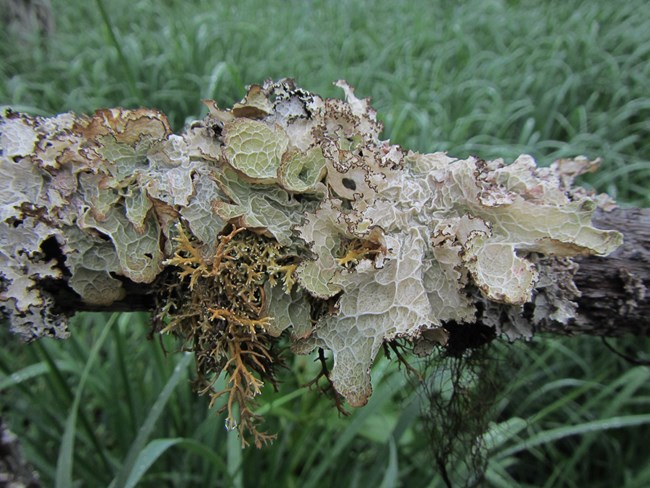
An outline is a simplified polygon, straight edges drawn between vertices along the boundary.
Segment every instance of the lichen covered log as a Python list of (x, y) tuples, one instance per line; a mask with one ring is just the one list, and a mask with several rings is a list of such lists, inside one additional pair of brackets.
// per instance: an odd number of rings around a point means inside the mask
[[(206, 385), (223, 370), (230, 376), (228, 408), (240, 404), (258, 394), (262, 379), (273, 379), (273, 342), (287, 333), (295, 353), (307, 354), (318, 348), (330, 351), (334, 362), (329, 376), (336, 390), (353, 406), (364, 405), (371, 393), (369, 370), (382, 344), (399, 339), (409, 340), (420, 355), (448, 339), (444, 324), (482, 324), (511, 339), (530, 336), (536, 323), (550, 319), (564, 325), (575, 319), (577, 291), (572, 285), (575, 256), (610, 254), (623, 242), (619, 232), (594, 228), (591, 221), (595, 208), (611, 206), (613, 202), (572, 186), (575, 176), (595, 168), (595, 163), (583, 158), (557, 161), (549, 167), (538, 167), (532, 157), (523, 155), (510, 164), (501, 160), (457, 159), (444, 153), (418, 154), (381, 139), (381, 126), (367, 99), (358, 99), (346, 82), (338, 82), (346, 99), (323, 99), (285, 80), (251, 86), (245, 99), (224, 111), (208, 100), (209, 115), (174, 135), (164, 115), (154, 110), (103, 109), (88, 117), (68, 113), (45, 119), (7, 111), (0, 117), (0, 203), (0, 304), (14, 331), (29, 340), (44, 336), (66, 337), (67, 315), (56, 299), (57, 288), (71, 292), (92, 309), (120, 302), (135, 285), (148, 288), (154, 297), (157, 328), (181, 336), (194, 351)], [(534, 300), (533, 317), (525, 309)]]

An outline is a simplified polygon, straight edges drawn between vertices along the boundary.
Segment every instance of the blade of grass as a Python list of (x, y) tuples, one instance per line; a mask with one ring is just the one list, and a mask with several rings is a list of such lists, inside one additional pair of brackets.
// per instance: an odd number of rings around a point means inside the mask
[(185, 373), (193, 356), (188, 353), (184, 353), (175, 368), (167, 383), (152, 406), (134, 441), (131, 446), (122, 467), (112, 482), (110, 486), (115, 487), (121, 487), (125, 485), (133, 470), (138, 456), (144, 447), (156, 423), (173, 392)]
[(289, 402), (295, 398), (300, 397), (307, 394), (310, 390), (306, 387), (301, 387), (287, 394), (277, 398), (263, 405), (255, 411), (255, 415), (263, 416), (268, 414), (275, 409)]
[(123, 390), (126, 396), (126, 402), (128, 410), (129, 426), (131, 432), (135, 433), (136, 429), (136, 410), (132, 392), (133, 386), (129, 380), (127, 372), (124, 335), (118, 326), (112, 330), (116, 352), (114, 361), (117, 362), (118, 369), (122, 384)]
[(58, 458), (55, 485), (58, 488), (67, 488), (73, 486), (72, 480), (72, 476), (74, 460), (74, 449), (76, 433), (76, 425), (79, 407), (86, 382), (100, 350), (111, 328), (116, 321), (119, 314), (114, 313), (104, 327), (100, 335), (91, 350), (80, 379), (70, 411), (67, 418)]
[(232, 485), (233, 488), (243, 488), (244, 484), (243, 471), (243, 465), (242, 446), (237, 429), (227, 431), (227, 464), (228, 474), (231, 478), (233, 482)]
[[(325, 458), (319, 460), (318, 464), (314, 466), (309, 472), (309, 477), (302, 486), (304, 488), (312, 488), (320, 485), (324, 474), (337, 460), (340, 454), (353, 440), (368, 418), (374, 414), (387, 402), (391, 399), (391, 392), (399, 391), (407, 380), (404, 376), (395, 374), (386, 379), (377, 389), (367, 404), (361, 409), (357, 410), (343, 431), (338, 437), (333, 447), (327, 450)], [(381, 366), (385, 368), (385, 364)]]
[[(419, 387), (411, 396), (410, 400), (403, 409), (391, 433), (381, 451), (378, 452), (374, 467), (371, 472), (371, 476), (366, 476), (366, 482), (371, 486), (380, 482), (379, 478), (382, 472), (382, 468), (386, 463), (386, 459), (390, 460), (392, 453), (391, 449), (397, 446), (409, 427), (417, 421), (422, 408), (423, 394), (423, 388)], [(386, 474), (384, 472), (384, 480)]]
[(519, 486), (515, 479), (513, 479), (502, 464), (503, 463), (497, 463), (490, 461), (485, 473), (485, 478), (493, 488), (513, 488)]
[(547, 430), (534, 435), (523, 441), (499, 453), (498, 457), (503, 458), (534, 447), (553, 442), (571, 436), (622, 428), (650, 424), (650, 414), (640, 414), (636, 415), (621, 416), (587, 422), (581, 424), (562, 427)]
[(381, 483), (379, 488), (393, 488), (398, 486), (399, 475), (399, 471), (397, 449), (392, 435), (389, 441), (389, 455), (388, 459), (389, 461)]
[[(60, 402), (67, 405), (66, 401), (73, 402), (74, 396), (70, 387), (63, 376), (62, 372), (58, 369), (57, 364), (45, 343), (37, 342), (34, 345), (35, 349), (45, 360), (50, 370), (49, 380), (47, 384), (55, 397), (60, 399)], [(92, 443), (96, 453), (100, 456), (104, 470), (109, 474), (112, 469), (105, 452), (88, 418), (82, 409), (78, 414), (82, 428)]]
[(104, 6), (103, 0), (96, 0), (96, 3), (100, 12), (101, 16), (109, 35), (111, 42), (115, 48), (125, 73), (125, 74), (130, 91), (132, 97), (136, 100), (142, 99), (142, 96), (137, 86), (135, 78), (132, 69), (125, 56), (120, 43), (118, 40), (114, 30), (113, 25)]
[[(47, 374), (50, 370), (47, 364), (43, 362), (39, 362), (28, 366), (7, 376), (0, 381), (0, 391), (16, 386), (45, 374)], [(55, 363), (58, 370), (68, 372), (77, 372), (76, 368), (74, 364), (68, 361), (58, 360)]]
[(487, 431), (482, 435), (485, 448), (489, 451), (493, 451), (502, 446), (529, 425), (527, 421), (519, 417), (513, 417), (500, 423), (490, 425)]
[[(597, 404), (606, 405), (605, 409), (601, 412), (603, 416), (611, 416), (620, 412), (624, 412), (623, 408), (627, 401), (642, 387), (646, 385), (650, 372), (646, 367), (636, 367), (622, 375), (619, 379), (606, 387), (599, 395), (595, 395), (590, 402), (586, 403), (583, 407), (586, 412), (594, 410)], [(587, 453), (597, 436), (593, 435), (585, 435), (582, 441), (565, 463), (557, 467), (547, 481), (545, 486), (549, 487), (556, 486), (558, 481), (566, 477), (573, 470), (575, 465), (581, 461)], [(605, 402), (606, 397), (609, 400)]]
[(228, 486), (234, 486), (228, 468), (221, 457), (214, 451), (202, 443), (190, 438), (172, 438), (170, 439), (157, 439), (150, 442), (138, 455), (136, 459), (132, 470), (123, 488), (130, 488), (135, 487), (147, 471), (164, 452), (173, 447), (180, 447), (199, 455), (204, 458), (211, 464), (220, 468), (220, 474), (226, 477), (223, 481)]

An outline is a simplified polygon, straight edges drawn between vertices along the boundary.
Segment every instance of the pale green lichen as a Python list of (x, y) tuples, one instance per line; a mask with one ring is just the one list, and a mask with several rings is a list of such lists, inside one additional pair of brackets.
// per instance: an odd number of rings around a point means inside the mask
[[(77, 292), (85, 303), (107, 305), (124, 297), (123, 282), (153, 283), (165, 268), (176, 266), (159, 290), (167, 301), (158, 313), (196, 344), (219, 345), (214, 357), (197, 350), (203, 373), (253, 364), (228, 356), (247, 352), (227, 345), (228, 334), (269, 360), (266, 343), (288, 330), (295, 352), (307, 353), (318, 347), (330, 351), (334, 362), (329, 376), (334, 386), (353, 406), (364, 405), (371, 392), (369, 370), (382, 344), (399, 338), (412, 341), (418, 353), (446, 340), (445, 322), (474, 323), (481, 303), (482, 321), (513, 338), (530, 336), (530, 322), (521, 318), (522, 305), (540, 296), (540, 306), (564, 324), (574, 317), (573, 295), (554, 286), (553, 275), (570, 281), (570, 257), (582, 254), (607, 255), (621, 243), (621, 234), (594, 228), (590, 223), (596, 201), (583, 190), (571, 187), (574, 177), (595, 165), (583, 158), (560, 161), (548, 168), (539, 168), (530, 156), (522, 156), (509, 166), (501, 160), (455, 159), (443, 153), (423, 154), (408, 152), (380, 138), (381, 126), (367, 100), (358, 99), (346, 82), (339, 82), (346, 100), (324, 99), (285, 81), (252, 86), (246, 98), (227, 111), (208, 100), (209, 116), (174, 136), (164, 116), (152, 110), (103, 110), (88, 118), (66, 114), (48, 119), (6, 112), (0, 120), (0, 175), (4, 180), (0, 223), (2, 307), (12, 317), (13, 329), (30, 339), (44, 334), (65, 335), (64, 320), (51, 312), (52, 299), (38, 287), (42, 280), (55, 280)], [(66, 257), (65, 263), (43, 251), (43, 242), (56, 242)], [(255, 264), (241, 257), (248, 249), (265, 262)], [(237, 390), (254, 396), (259, 385), (250, 382), (249, 389)], [(188, 234), (179, 249), (179, 222)], [(510, 316), (510, 327), (494, 317)], [(238, 368), (230, 372), (253, 381)]]
[(284, 154), (289, 144), (289, 140), (282, 128), (275, 126), (270, 126), (264, 123), (244, 118), (236, 118), (224, 124), (224, 151), (228, 160), (232, 167), (240, 171), (247, 177), (256, 182), (272, 183), (276, 181), (279, 168)]
[[(161, 222), (166, 222), (153, 210), (153, 202), (144, 191), (141, 178), (148, 166), (147, 153), (157, 144), (166, 141), (170, 133), (166, 118), (157, 112), (143, 109), (133, 111), (103, 110), (88, 118), (65, 114), (48, 119), (5, 112), (0, 120), (0, 140), (3, 144), (0, 159), (0, 174), (12, 175), (2, 195), (2, 224), (13, 229), (6, 234), (16, 240), (14, 248), (3, 246), (3, 263), (2, 280), (6, 290), (2, 297), (4, 310), (11, 316), (12, 328), (28, 340), (45, 334), (61, 337), (67, 335), (66, 320), (52, 309), (55, 300), (39, 284), (46, 280), (59, 279), (61, 286), (72, 287), (88, 305), (109, 305), (125, 296), (119, 276), (141, 283), (151, 283), (162, 270)], [(46, 251), (44, 242), (53, 238), (65, 257), (65, 264), (52, 250)]]
[(292, 192), (301, 193), (316, 191), (323, 186), (318, 184), (323, 178), (325, 171), (326, 160), (323, 155), (322, 150), (318, 147), (313, 147), (304, 152), (296, 150), (286, 152), (283, 157), (283, 160), (278, 169), (278, 183), (287, 190)]

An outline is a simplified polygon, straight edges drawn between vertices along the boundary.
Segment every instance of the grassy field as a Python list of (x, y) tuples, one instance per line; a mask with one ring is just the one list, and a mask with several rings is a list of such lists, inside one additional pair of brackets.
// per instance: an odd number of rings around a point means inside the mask
[[(294, 77), (302, 87), (326, 96), (340, 96), (332, 81), (346, 78), (361, 96), (370, 96), (385, 125), (385, 137), (413, 150), (512, 159), (524, 151), (547, 163), (559, 157), (581, 154), (603, 158), (602, 169), (583, 183), (617, 198), (623, 205), (650, 206), (650, 12), (645, 1), (453, 1), (410, 2), (373, 1), (242, 0), (238, 2), (122, 0), (88, 2), (52, 0), (56, 30), (48, 39), (28, 34), (9, 38), (10, 29), (0, 31), (0, 104), (31, 113), (86, 112), (109, 106), (158, 108), (168, 115), (175, 129), (204, 114), (200, 99), (213, 98), (226, 107), (242, 97), (245, 85), (269, 78)], [(207, 399), (192, 393), (192, 362), (180, 353), (166, 355), (159, 339), (149, 341), (146, 315), (84, 315), (74, 322), (72, 339), (64, 342), (42, 341), (25, 347), (0, 328), (0, 406), (47, 486), (144, 486), (251, 486), (310, 487), (331, 486), (432, 487), (445, 486), (431, 453), (438, 439), (431, 437), (422, 414), (427, 402), (417, 382), (384, 358), (373, 368), (375, 391), (369, 405), (340, 417), (329, 401), (303, 386), (317, 371), (312, 358), (288, 355), (279, 391), (264, 391), (258, 408), (278, 440), (266, 450), (240, 449), (236, 436), (224, 430), (224, 417), (208, 412)], [(490, 454), (484, 483), (489, 486), (650, 487), (647, 439), (650, 434), (650, 368), (630, 365), (592, 338), (539, 339), (528, 344), (496, 344), (489, 353), (505, 392), (499, 396), (485, 444)], [(647, 357), (649, 340), (616, 340), (617, 348)], [(431, 372), (432, 378), (446, 374), (444, 368)]]

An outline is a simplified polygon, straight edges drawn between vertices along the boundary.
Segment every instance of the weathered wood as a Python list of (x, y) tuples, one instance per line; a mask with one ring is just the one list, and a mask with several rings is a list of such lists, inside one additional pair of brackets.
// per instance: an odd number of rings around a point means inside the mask
[(601, 212), (595, 216), (594, 222), (598, 227), (615, 229), (621, 231), (625, 237), (623, 246), (606, 258), (591, 256), (574, 259), (581, 266), (575, 277), (575, 282), (582, 295), (579, 299), (579, 319), (573, 324), (562, 332), (573, 334), (579, 333), (602, 336), (619, 336), (625, 334), (632, 334), (638, 336), (646, 336), (650, 334), (650, 209), (632, 209), (617, 209), (609, 213)]

